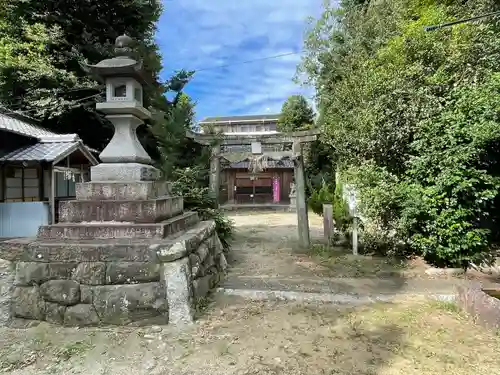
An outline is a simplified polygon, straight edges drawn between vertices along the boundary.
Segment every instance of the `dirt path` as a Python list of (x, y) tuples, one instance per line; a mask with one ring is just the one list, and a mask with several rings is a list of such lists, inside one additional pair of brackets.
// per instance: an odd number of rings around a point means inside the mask
[[(236, 226), (235, 240), (233, 244), (231, 272), (231, 276), (252, 277), (256, 278), (263, 277), (294, 278), (298, 277), (319, 278), (322, 274), (315, 264), (298, 264), (305, 259), (299, 255), (295, 247), (297, 242), (297, 218), (295, 213), (272, 212), (270, 213), (243, 213), (230, 215)], [(311, 238), (318, 239), (323, 235), (319, 217), (315, 216), (310, 219)]]
[[(241, 213), (232, 215), (237, 231), (231, 255), (231, 268), (223, 286), (228, 289), (275, 290), (359, 295), (415, 293), (420, 294), (452, 294), (460, 280), (455, 279), (441, 280), (437, 284), (436, 280), (424, 277), (405, 277), (399, 265), (388, 263), (384, 260), (367, 257), (354, 257), (347, 255), (342, 255), (325, 262), (297, 250), (296, 213), (271, 212), (273, 213)], [(322, 219), (316, 215), (310, 215), (310, 228), (312, 242), (322, 241)], [(377, 277), (383, 271), (391, 276)]]

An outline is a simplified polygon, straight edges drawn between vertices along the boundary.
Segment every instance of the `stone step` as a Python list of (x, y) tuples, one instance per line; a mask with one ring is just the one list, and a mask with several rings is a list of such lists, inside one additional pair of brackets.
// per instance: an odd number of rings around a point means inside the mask
[(122, 222), (113, 223), (109, 222), (81, 223), (60, 223), (53, 225), (40, 226), (38, 233), (38, 239), (114, 239), (119, 238), (152, 239), (160, 239), (187, 229), (199, 221), (197, 212), (187, 212), (183, 214), (159, 223), (143, 224), (138, 224)]
[(130, 183), (124, 182), (94, 182), (76, 183), (76, 200), (148, 200), (155, 199), (171, 195), (172, 191), (171, 183), (162, 181), (135, 181)]
[(141, 239), (133, 238), (103, 239), (50, 239), (18, 238), (0, 242), (0, 259), (12, 261), (55, 263), (104, 262), (122, 261), (127, 262), (158, 262), (172, 261), (183, 257), (197, 249), (201, 243), (213, 235), (216, 224), (212, 221), (200, 221), (187, 230), (163, 239)]
[(109, 200), (85, 200), (61, 201), (59, 209), (59, 223), (65, 223), (104, 222), (108, 221), (121, 222), (146, 223), (154, 223), (171, 218), (182, 213), (183, 209), (183, 197), (167, 197), (165, 198), (146, 200), (117, 200), (113, 201)]

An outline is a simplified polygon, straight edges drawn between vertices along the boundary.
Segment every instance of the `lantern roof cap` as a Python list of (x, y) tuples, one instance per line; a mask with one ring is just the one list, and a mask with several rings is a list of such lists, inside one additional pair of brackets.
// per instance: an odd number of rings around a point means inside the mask
[(114, 51), (115, 53), (115, 57), (103, 60), (94, 65), (85, 63), (80, 64), (84, 71), (100, 82), (104, 82), (106, 78), (119, 77), (127, 77), (134, 78), (142, 84), (146, 84), (148, 81), (145, 74), (142, 61), (138, 61), (133, 58), (133, 51), (132, 47), (136, 42), (129, 36), (124, 34), (116, 38)]

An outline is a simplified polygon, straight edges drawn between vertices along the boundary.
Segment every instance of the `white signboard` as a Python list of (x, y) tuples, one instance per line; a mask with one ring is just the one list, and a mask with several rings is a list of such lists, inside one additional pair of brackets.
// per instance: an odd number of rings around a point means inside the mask
[(252, 142), (251, 145), (252, 154), (262, 154), (262, 147), (260, 142)]

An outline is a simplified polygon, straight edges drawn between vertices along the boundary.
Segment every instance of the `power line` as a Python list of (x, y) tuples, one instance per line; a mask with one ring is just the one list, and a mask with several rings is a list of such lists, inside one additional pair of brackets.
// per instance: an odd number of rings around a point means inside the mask
[[(305, 51), (300, 49), (299, 51), (267, 56), (259, 58), (248, 60), (242, 61), (216, 66), (204, 68), (194, 70), (195, 74), (197, 72), (211, 70), (220, 69), (233, 66), (247, 64), (262, 61), (270, 60), (299, 54)], [(61, 95), (77, 92), (79, 91), (98, 90), (105, 86), (100, 85), (95, 88), (88, 87), (68, 89), (66, 90), (56, 90), (55, 95)], [(79, 99), (75, 100), (74, 102), (78, 103), (85, 100), (102, 95), (102, 93), (98, 93)], [(36, 111), (33, 109), (25, 111), (26, 112)], [(22, 103), (17, 106), (21, 107)], [(159, 83), (165, 84), (163, 81)], [(20, 97), (15, 99), (21, 99)]]
[(303, 50), (299, 50), (301, 51), (285, 53), (281, 54), (268, 56), (249, 60), (232, 63), (223, 65), (216, 66), (204, 68), (194, 70), (195, 74), (197, 72), (209, 70), (219, 69), (233, 66), (237, 65), (241, 65), (251, 63), (268, 60), (299, 54), (303, 52)]
[[(75, 103), (79, 103), (88, 99), (90, 99), (96, 97), (102, 96), (104, 94), (101, 92), (94, 94), (81, 98), (73, 100), (72, 100), (69, 102)], [(22, 104), (18, 104), (17, 103), (17, 108), (20, 108), (24, 105)], [(16, 99), (21, 99), (21, 97), (17, 97)], [(16, 106), (10, 106), (11, 108), (13, 107), (15, 108)], [(55, 96), (51, 96), (52, 99)], [(67, 93), (68, 92), (63, 92), (63, 93)], [(27, 110), (30, 111), (34, 111), (32, 110)], [(67, 91), (69, 92), (71, 91)]]
[(459, 20), (454, 21), (445, 23), (439, 25), (429, 26), (424, 27), (425, 32), (426, 31), (432, 31), (443, 28), (455, 25), (464, 23), (471, 22), (485, 18), (490, 17), (500, 16), (500, 11), (495, 11), (497, 12), (492, 12), (490, 13), (477, 16)]
[(39, 122), (38, 120), (31, 117), (21, 112), (12, 110), (0, 104), (0, 114), (3, 114), (15, 116), (21, 116), (37, 123)]
[[(18, 105), (17, 110), (16, 108), (10, 109), (0, 104), (0, 110), (5, 111), (9, 111), (7, 112), (14, 115), (16, 114), (24, 116), (26, 116), (26, 113), (36, 112), (38, 109), (34, 108), (30, 109), (25, 109), (19, 110), (19, 108), (23, 105)], [(79, 107), (74, 105), (76, 103), (80, 103), (89, 99), (103, 95), (102, 93), (97, 93), (99, 94), (95, 94), (78, 99), (71, 102), (72, 104), (71, 108), (72, 108)]]

